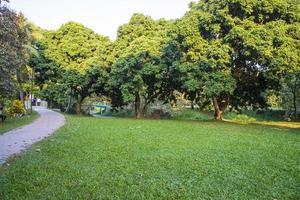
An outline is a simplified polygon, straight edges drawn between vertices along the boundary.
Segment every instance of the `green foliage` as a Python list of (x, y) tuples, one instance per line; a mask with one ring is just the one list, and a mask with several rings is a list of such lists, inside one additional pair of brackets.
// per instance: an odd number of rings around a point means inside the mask
[(121, 93), (124, 104), (134, 102), (136, 109), (136, 115), (141, 114), (145, 114), (149, 104), (153, 102), (160, 95), (160, 91), (162, 78), (161, 76), (162, 70), (161, 66), (159, 62), (159, 58), (149, 55), (148, 52), (141, 52), (140, 56), (132, 56), (118, 60), (118, 62), (113, 66), (111, 71), (110, 76), (109, 84), (113, 90), (117, 90)]
[[(18, 15), (1, 5), (3, 28), (0, 33), (3, 38), (9, 38), (1, 43), (3, 49), (1, 54), (11, 59), (1, 59), (0, 78), (6, 81), (0, 81), (0, 88), (11, 88), (14, 82), (18, 82), (21, 97), (21, 89), (25, 90), (25, 96), (30, 87), (23, 83), (34, 78), (36, 85), (41, 88), (41, 95), (54, 104), (67, 109), (76, 108), (77, 112), (81, 113), (81, 105), (85, 98), (91, 95), (106, 96), (111, 98), (112, 106), (116, 109), (126, 105), (133, 105), (136, 113), (146, 113), (149, 105), (157, 99), (166, 103), (175, 101), (174, 92), (184, 93), (185, 98), (202, 108), (214, 107), (216, 119), (221, 119), (223, 113), (229, 105), (234, 109), (239, 111), (250, 108), (254, 110), (268, 107), (268, 91), (280, 91), (285, 94), (286, 109), (294, 109), (294, 118), (297, 118), (297, 103), (291, 106), (291, 102), (296, 102), (291, 98), (298, 95), (288, 95), (289, 78), (298, 73), (300, 60), (300, 43), (299, 2), (295, 0), (251, 0), (247, 1), (239, 0), (223, 0), (217, 1), (205, 0), (192, 3), (187, 13), (180, 19), (168, 21), (164, 19), (155, 20), (142, 14), (134, 14), (127, 23), (119, 27), (116, 41), (112, 42), (106, 37), (101, 36), (80, 24), (75, 22), (68, 22), (55, 31), (46, 31), (30, 23), (25, 23), (22, 15)], [(30, 54), (29, 65), (34, 72), (34, 76), (28, 76), (30, 70), (26, 70), (27, 58), (27, 50)], [(30, 45), (28, 45), (28, 38), (25, 30), (30, 31)], [(4, 96), (4, 89), (2, 89), (0, 96)], [(10, 90), (5, 89), (7, 95)], [(15, 73), (17, 65), (19, 70)]]
[[(230, 1), (225, 0), (217, 1), (208, 1), (210, 0), (191, 4), (190, 9), (185, 16), (177, 21), (172, 33), (173, 45), (173, 50), (178, 51), (172, 54), (177, 56), (171, 65), (176, 66), (181, 65), (185, 68), (184, 75), (178, 76), (176, 72), (174, 77), (186, 77), (178, 81), (183, 84), (178, 90), (183, 89), (186, 93), (188, 98), (193, 101), (201, 98), (205, 103), (207, 98), (215, 97), (215, 110), (224, 110), (229, 102), (237, 109), (251, 105), (254, 109), (267, 106), (264, 94), (266, 90), (278, 90), (280, 85), (280, 78), (287, 73), (295, 73), (299, 68), (299, 50), (300, 44), (298, 35), (299, 29), (299, 7), (296, 1), (259, 1), (255, 0), (249, 1), (236, 0)], [(209, 76), (208, 81), (205, 81), (205, 76)], [(168, 55), (172, 55), (169, 53), (170, 49), (167, 49)], [(197, 65), (204, 66), (199, 68)]]
[(186, 109), (182, 109), (184, 110), (173, 111), (171, 114), (171, 118), (175, 120), (197, 120), (204, 121), (211, 120), (213, 116), (212, 115), (211, 113), (206, 113), (198, 110)]
[(27, 59), (27, 48), (26, 48), (28, 37), (27, 32), (24, 21), (25, 21), (23, 14), (17, 14), (4, 5), (0, 1), (0, 64), (0, 92), (1, 96), (13, 96), (17, 85), (16, 76), (21, 74), (22, 70), (26, 65)]
[(59, 76), (62, 76), (55, 81), (49, 81), (44, 84), (40, 94), (43, 98), (48, 99), (50, 107), (59, 106), (63, 110), (67, 111), (74, 109), (77, 104), (79, 110), (75, 111), (81, 112), (81, 105), (85, 98), (93, 94), (103, 95), (107, 93), (105, 86), (108, 79), (107, 71), (99, 66), (92, 66), (83, 74), (79, 73), (75, 70), (71, 70), (61, 71)]
[(239, 123), (246, 124), (255, 122), (256, 120), (255, 118), (247, 116), (248, 115), (238, 114), (240, 115), (236, 115), (233, 119), (235, 121)]
[[(108, 38), (99, 35), (80, 24), (74, 22), (70, 22), (63, 25), (56, 31), (40, 31), (42, 37), (34, 40), (33, 45), (34, 49), (31, 54), (30, 65), (32, 65), (37, 75), (36, 77), (37, 83), (42, 87), (41, 95), (49, 101), (52, 106), (58, 105), (64, 110), (68, 111), (76, 106), (76, 112), (81, 114), (81, 105), (84, 99), (85, 98), (94, 93), (102, 95), (106, 89), (102, 86), (107, 79), (107, 72), (105, 68), (108, 68), (109, 63), (108, 59), (109, 49), (111, 44)], [(34, 27), (31, 29), (35, 30), (38, 29)]]
[(298, 116), (300, 112), (300, 72), (297, 73), (291, 73), (285, 77), (286, 78), (282, 80), (282, 88), (280, 92), (280, 96), (282, 100), (281, 105), (287, 112), (286, 114), (288, 119), (291, 119), (296, 120), (300, 118)]
[(104, 116), (110, 117), (123, 118), (130, 118), (134, 117), (134, 114), (132, 110), (130, 109), (123, 109), (121, 110), (117, 111), (119, 112), (111, 112), (113, 111), (104, 114)]
[(26, 114), (26, 109), (25, 109), (22, 101), (18, 100), (14, 100), (10, 106), (11, 107), (6, 108), (8, 113), (10, 113), (8, 114), (15, 117), (16, 116), (18, 116), (18, 117), (23, 115)]
[(112, 62), (114, 63), (110, 74), (109, 87), (109, 94), (112, 98), (112, 107), (119, 107), (131, 103), (135, 105), (135, 113), (137, 117), (144, 115), (147, 111), (149, 104), (159, 97), (162, 92), (162, 77), (163, 67), (160, 62), (160, 57), (168, 39), (167, 33), (172, 24), (164, 20), (155, 20), (141, 14), (134, 14), (128, 24), (124, 24), (119, 28), (117, 40), (113, 43)]
[(267, 97), (267, 104), (272, 108), (279, 108), (280, 106), (281, 101), (281, 97), (274, 92), (270, 92), (272, 93), (268, 93), (266, 99)]
[[(248, 118), (252, 118), (256, 120), (257, 121), (284, 121), (285, 117), (285, 111), (283, 110), (259, 110), (255, 111), (249, 110), (243, 110), (242, 113), (242, 115), (244, 115), (248, 117)], [(225, 119), (234, 120), (238, 117), (239, 113), (235, 112), (227, 112), (223, 115)]]
[(29, 66), (33, 68), (34, 74), (34, 78), (35, 84), (36, 84), (42, 87), (43, 84), (45, 84), (50, 81), (55, 82), (57, 82), (61, 77), (62, 70), (59, 66), (59, 65), (52, 61), (46, 58), (44, 54), (44, 50), (41, 45), (39, 41), (35, 41), (32, 45), (31, 54), (30, 52)]
[(50, 108), (59, 107), (63, 106), (67, 104), (68, 91), (69, 91), (67, 87), (64, 84), (52, 82), (48, 82), (42, 86), (40, 94), (41, 98), (42, 98), (48, 101), (48, 105)]
[(159, 56), (161, 53), (163, 48), (167, 41), (167, 34), (171, 27), (171, 23), (165, 20), (161, 19), (156, 21), (149, 17), (142, 14), (134, 14), (131, 18), (128, 24), (125, 24), (119, 27), (117, 35), (117, 39), (113, 45), (113, 52), (112, 56), (114, 57), (114, 61), (119, 58), (127, 57), (133, 55), (138, 55), (142, 52), (147, 52), (153, 56)]
[(45, 56), (49, 59), (56, 63), (64, 69), (69, 70), (74, 70), (80, 73), (84, 74), (90, 67), (94, 65), (98, 65), (103, 67), (107, 67), (106, 56), (108, 52), (110, 43), (109, 38), (101, 36), (95, 33), (91, 30), (78, 23), (73, 22), (69, 22), (61, 26), (57, 31), (53, 32), (47, 32), (42, 42), (45, 49)]

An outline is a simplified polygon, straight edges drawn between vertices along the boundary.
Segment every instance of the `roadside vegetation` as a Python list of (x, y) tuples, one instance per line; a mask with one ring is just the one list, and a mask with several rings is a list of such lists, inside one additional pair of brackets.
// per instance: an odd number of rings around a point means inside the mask
[(5, 122), (0, 123), (0, 135), (6, 132), (19, 127), (29, 124), (34, 121), (34, 120), (38, 118), (38, 113), (34, 111), (33, 112), (31, 115), (29, 111), (28, 110), (28, 114), (26, 114), (20, 117), (14, 117), (8, 116), (5, 121)]

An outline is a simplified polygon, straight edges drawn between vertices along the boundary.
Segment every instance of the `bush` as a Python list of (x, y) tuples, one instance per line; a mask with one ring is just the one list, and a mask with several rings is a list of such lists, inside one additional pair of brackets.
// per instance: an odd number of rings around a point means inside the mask
[(26, 109), (25, 109), (23, 104), (22, 101), (18, 100), (14, 100), (11, 105), (7, 110), (7, 111), (9, 114), (10, 115), (16, 117), (16, 116), (19, 117), (25, 114), (26, 114)]
[(252, 117), (245, 115), (242, 114), (238, 115), (232, 119), (235, 121), (241, 123), (251, 123), (256, 121), (256, 119)]
[(129, 118), (134, 117), (134, 114), (132, 110), (130, 109), (124, 109), (122, 110), (117, 111), (109, 110), (109, 111), (102, 114), (102, 116), (113, 117), (125, 118)]
[(151, 113), (150, 117), (156, 119), (167, 119), (171, 117), (170, 113), (162, 109), (155, 109), (157, 110), (153, 110)]
[(204, 120), (209, 120), (213, 119), (213, 115), (210, 113), (202, 112), (198, 110), (187, 109), (183, 109), (183, 110), (174, 111), (171, 113), (171, 117), (172, 119), (181, 120), (201, 120), (206, 121)]
[(253, 118), (257, 120), (258, 121), (280, 121), (284, 120), (285, 111), (283, 110), (259, 110), (255, 111), (247, 110), (243, 110), (242, 113), (244, 114), (240, 114), (236, 112), (225, 112), (223, 116), (224, 116), (225, 119), (234, 120), (239, 115), (244, 115), (250, 117), (248, 118)]
[(236, 118), (239, 114), (235, 112), (225, 112), (223, 115), (224, 118), (227, 119), (232, 120)]

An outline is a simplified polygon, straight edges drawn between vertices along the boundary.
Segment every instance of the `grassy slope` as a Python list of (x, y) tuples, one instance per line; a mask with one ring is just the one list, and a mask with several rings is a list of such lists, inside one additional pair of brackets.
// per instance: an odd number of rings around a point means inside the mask
[[(9, 161), (10, 165), (0, 168), (0, 199), (20, 199), (24, 198), (35, 199), (72, 199), (204, 199), (300, 199), (300, 137), (299, 130), (286, 129), (253, 125), (239, 125), (227, 123), (165, 120), (157, 121), (148, 120), (112, 119), (100, 119), (69, 116), (67, 125), (59, 130), (57, 134), (39, 143), (18, 158)], [(38, 147), (41, 151), (35, 151)]]
[(38, 118), (38, 113), (34, 111), (33, 112), (31, 115), (27, 115), (20, 118), (14, 118), (8, 117), (2, 124), (0, 121), (0, 134), (2, 134), (8, 131), (13, 129), (30, 123), (34, 120)]

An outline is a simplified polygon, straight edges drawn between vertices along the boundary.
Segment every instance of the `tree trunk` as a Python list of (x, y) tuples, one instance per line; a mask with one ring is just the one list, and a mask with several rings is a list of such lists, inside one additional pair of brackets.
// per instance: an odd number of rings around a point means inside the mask
[(48, 106), (49, 108), (53, 108), (53, 102), (50, 98), (50, 100), (48, 100)]
[(81, 113), (82, 115), (81, 108), (82, 104), (79, 100), (79, 102), (76, 102), (76, 107), (75, 108), (76, 114), (80, 115)]
[(294, 84), (293, 93), (293, 100), (294, 114), (294, 119), (296, 122), (297, 118), (297, 86), (298, 78), (297, 76)]
[(294, 119), (296, 122), (297, 118), (297, 104), (296, 99), (297, 101), (296, 96), (296, 91), (294, 87), (293, 96), (293, 102), (294, 112), (293, 110), (294, 114)]
[(68, 98), (68, 103), (66, 109), (65, 108), (65, 113), (68, 113), (70, 109), (71, 105), (72, 97), (70, 94)]
[(218, 101), (216, 97), (213, 97), (212, 102), (213, 100), (214, 112), (214, 116), (215, 120), (222, 120), (222, 112), (219, 106), (219, 105)]
[(24, 104), (24, 93), (21, 85), (19, 85), (19, 98), (21, 102), (22, 100), (23, 106)]
[(194, 110), (194, 103), (195, 102), (191, 101), (191, 109)]
[(141, 99), (139, 95), (136, 95), (135, 100), (135, 115), (136, 119), (140, 119), (142, 117), (141, 110)]
[(147, 113), (148, 109), (148, 105), (146, 102), (144, 106), (143, 107), (141, 115), (142, 113), (142, 117), (145, 117)]
[(19, 89), (19, 98), (22, 103), (23, 107), (27, 110), (27, 108), (25, 104), (24, 93), (22, 86), (22, 85), (20, 82)]
[(20, 101), (22, 102), (24, 107), (25, 107), (24, 94), (23, 87), (22, 89), (22, 84), (21, 75), (19, 71), (17, 71), (17, 80), (18, 84), (19, 96)]
[(86, 98), (84, 97), (79, 97), (79, 98), (76, 103), (76, 107), (75, 108), (76, 114), (82, 114), (82, 106), (83, 100)]
[(222, 118), (222, 113), (224, 113), (220, 110), (218, 109), (216, 110), (215, 111), (214, 116), (215, 120), (221, 120), (219, 121), (224, 120)]
[(215, 120), (222, 120), (222, 115), (226, 108), (227, 108), (228, 102), (228, 98), (226, 101), (222, 102), (219, 101), (217, 97), (213, 97), (212, 99), (214, 108), (214, 116)]

